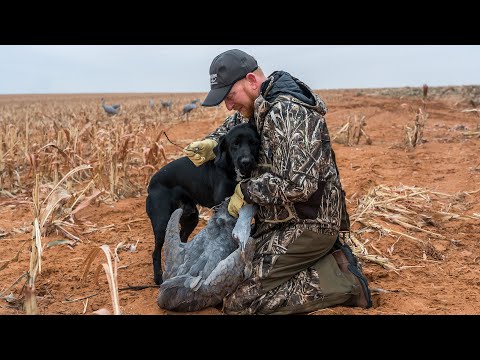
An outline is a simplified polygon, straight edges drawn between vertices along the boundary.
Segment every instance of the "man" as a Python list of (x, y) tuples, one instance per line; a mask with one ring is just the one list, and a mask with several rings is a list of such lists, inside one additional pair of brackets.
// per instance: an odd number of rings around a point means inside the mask
[(257, 167), (250, 178), (240, 181), (229, 201), (228, 210), (234, 216), (238, 216), (238, 210), (246, 203), (257, 204), (258, 210), (252, 235), (257, 245), (252, 275), (237, 287), (235, 291), (224, 299), (223, 308), (226, 314), (281, 314), (304, 313), (336, 305), (349, 306), (371, 307), (371, 299), (367, 281), (355, 257), (348, 246), (340, 244), (339, 235), (342, 220), (346, 224), (342, 230), (349, 230), (348, 215), (346, 211), (343, 192), (324, 116), (327, 111), (326, 105), (307, 85), (284, 71), (276, 71), (266, 77), (254, 58), (241, 50), (233, 49), (216, 56), (210, 67), (210, 79), (211, 89), (202, 106), (216, 106), (223, 101), (228, 110), (236, 111), (235, 115), (228, 117), (224, 124), (202, 141), (194, 142), (185, 148), (185, 152), (197, 166), (215, 157), (213, 150), (219, 136), (237, 123), (253, 119), (261, 136), (261, 149)]

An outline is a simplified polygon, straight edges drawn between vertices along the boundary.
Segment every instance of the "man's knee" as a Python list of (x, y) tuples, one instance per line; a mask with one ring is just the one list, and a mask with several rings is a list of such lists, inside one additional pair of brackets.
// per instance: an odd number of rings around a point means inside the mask
[(289, 245), (285, 253), (278, 255), (267, 274), (261, 280), (262, 287), (265, 292), (269, 291), (287, 281), (299, 272), (306, 269), (311, 266), (330, 251), (336, 239), (336, 236), (321, 234), (308, 230), (304, 230), (300, 236)]

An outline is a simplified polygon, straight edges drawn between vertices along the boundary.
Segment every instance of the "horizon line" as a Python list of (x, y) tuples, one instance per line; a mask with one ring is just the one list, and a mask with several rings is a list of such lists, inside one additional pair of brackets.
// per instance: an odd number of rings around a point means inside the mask
[[(209, 91), (161, 91), (154, 92), (150, 91), (141, 91), (119, 92), (112, 92), (106, 91), (104, 92), (59, 92), (45, 93), (41, 92), (37, 93), (0, 93), (0, 96), (4, 96), (21, 95), (25, 96), (28, 95), (92, 95), (113, 94), (117, 95), (130, 94), (176, 94), (205, 94)], [(422, 88), (423, 84), (418, 86), (394, 86), (390, 87), (386, 86), (372, 87), (363, 87), (341, 88), (331, 88), (311, 89), (314, 91), (351, 90), (359, 90), (382, 89), (392, 89), (415, 88)], [(480, 84), (449, 85), (433, 85), (431, 86), (427, 84), (431, 88), (466, 87), (480, 87)]]

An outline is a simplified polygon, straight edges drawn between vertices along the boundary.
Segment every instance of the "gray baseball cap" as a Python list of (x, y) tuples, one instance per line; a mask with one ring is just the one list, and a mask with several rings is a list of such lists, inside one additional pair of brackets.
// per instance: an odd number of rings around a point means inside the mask
[(215, 106), (221, 103), (230, 91), (234, 84), (243, 78), (249, 73), (255, 71), (258, 67), (257, 61), (250, 55), (238, 49), (233, 49), (222, 53), (214, 58), (210, 67), (210, 81), (211, 89), (204, 101), (203, 100), (202, 106)]

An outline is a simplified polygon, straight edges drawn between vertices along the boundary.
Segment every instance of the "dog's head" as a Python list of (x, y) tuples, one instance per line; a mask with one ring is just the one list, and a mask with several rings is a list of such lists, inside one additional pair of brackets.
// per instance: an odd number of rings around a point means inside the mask
[(213, 150), (216, 156), (214, 162), (216, 166), (224, 169), (229, 173), (235, 173), (242, 178), (246, 178), (250, 177), (252, 171), (256, 166), (260, 148), (260, 137), (255, 126), (250, 123), (242, 123), (231, 128), (227, 134), (220, 137), (218, 144)]

